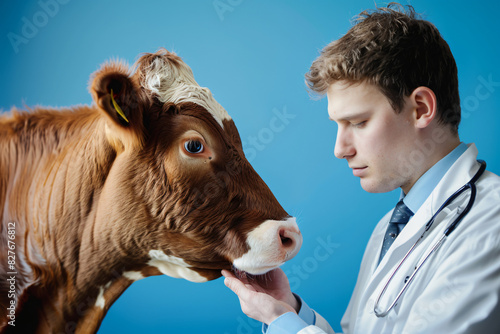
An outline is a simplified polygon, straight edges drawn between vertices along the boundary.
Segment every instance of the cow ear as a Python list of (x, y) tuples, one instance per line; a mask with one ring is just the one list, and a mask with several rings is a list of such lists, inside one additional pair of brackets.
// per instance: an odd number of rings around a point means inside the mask
[(141, 147), (143, 142), (143, 127), (142, 106), (140, 102), (138, 86), (130, 76), (128, 66), (120, 63), (113, 62), (104, 64), (98, 71), (93, 74), (90, 85), (90, 90), (97, 107), (107, 118), (107, 122), (108, 126), (106, 130), (108, 138), (114, 146), (121, 146), (122, 149)]

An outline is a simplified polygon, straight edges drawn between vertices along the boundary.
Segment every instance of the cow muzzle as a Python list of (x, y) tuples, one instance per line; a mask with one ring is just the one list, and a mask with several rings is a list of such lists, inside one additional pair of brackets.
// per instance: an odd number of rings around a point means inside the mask
[(272, 220), (267, 220), (248, 233), (246, 241), (249, 247), (249, 251), (240, 257), (233, 260), (233, 264), (236, 269), (242, 271), (255, 275), (263, 274), (273, 269), (278, 267), (295, 256), (298, 252), (302, 244), (302, 236), (296, 223), (296, 219), (293, 217), (282, 221)]

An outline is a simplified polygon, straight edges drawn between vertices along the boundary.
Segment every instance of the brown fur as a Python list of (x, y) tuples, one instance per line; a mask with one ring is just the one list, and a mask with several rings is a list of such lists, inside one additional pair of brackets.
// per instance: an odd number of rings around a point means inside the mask
[[(122, 64), (108, 63), (93, 75), (90, 89), (96, 105), (59, 109), (36, 108), (28, 111), (12, 110), (10, 115), (0, 117), (0, 218), (2, 229), (0, 240), (0, 300), (1, 332), (40, 333), (68, 332), (91, 333), (96, 331), (110, 306), (132, 282), (121, 275), (126, 271), (139, 271), (145, 276), (161, 274), (156, 268), (148, 266), (148, 252), (153, 249), (163, 250), (166, 254), (182, 258), (207, 280), (219, 277), (221, 268), (229, 269), (233, 260), (248, 251), (245, 234), (267, 219), (282, 219), (288, 216), (267, 187), (244, 157), (239, 135), (233, 121), (224, 120), (224, 130), (205, 109), (195, 104), (163, 105), (139, 84), (144, 70), (155, 57), (165, 57), (168, 61), (181, 62), (179, 57), (162, 50), (157, 53), (145, 55), (137, 62), (135, 74)], [(15, 328), (6, 324), (6, 310), (9, 304), (7, 279), (11, 270), (7, 266), (8, 222), (15, 222), (16, 287), (17, 303)], [(187, 160), (180, 158), (179, 149), (183, 133), (192, 128), (203, 134), (213, 154), (207, 159)], [(111, 88), (130, 123), (124, 123), (114, 111), (109, 94)], [(109, 286), (103, 293), (107, 304), (102, 308), (94, 306), (101, 286)]]

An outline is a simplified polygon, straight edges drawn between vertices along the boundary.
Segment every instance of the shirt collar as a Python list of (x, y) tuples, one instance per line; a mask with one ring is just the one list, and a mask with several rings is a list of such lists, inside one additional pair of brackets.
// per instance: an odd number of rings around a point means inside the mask
[(402, 190), (400, 199), (404, 199), (403, 201), (410, 210), (415, 214), (429, 196), (442, 178), (455, 162), (468, 148), (465, 143), (460, 143), (457, 147), (433, 166), (425, 173), (421, 176), (410, 190), (406, 196)]

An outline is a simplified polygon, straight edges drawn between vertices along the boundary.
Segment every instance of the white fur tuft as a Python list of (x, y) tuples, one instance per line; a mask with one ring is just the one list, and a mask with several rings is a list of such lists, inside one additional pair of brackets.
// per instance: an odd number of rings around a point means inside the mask
[(145, 88), (157, 95), (159, 100), (164, 103), (172, 102), (173, 103), (192, 102), (201, 106), (211, 113), (223, 129), (222, 121), (231, 119), (226, 111), (213, 97), (209, 89), (199, 86), (195, 80), (190, 67), (183, 62), (176, 64), (169, 62), (165, 62), (163, 58), (156, 58), (146, 70), (145, 76), (143, 84)]

